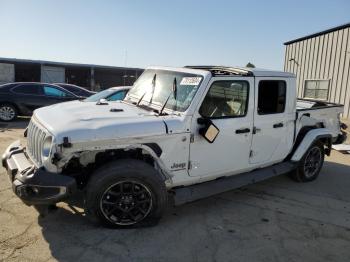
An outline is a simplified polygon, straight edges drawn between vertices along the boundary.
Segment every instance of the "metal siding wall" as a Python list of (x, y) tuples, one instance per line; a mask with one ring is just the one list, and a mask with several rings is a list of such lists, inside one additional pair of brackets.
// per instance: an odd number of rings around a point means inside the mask
[(311, 39), (307, 39), (306, 42), (306, 54), (305, 69), (303, 77), (302, 92), (303, 95), (304, 93), (305, 79), (308, 79), (308, 74), (310, 66), (310, 57), (311, 51), (310, 53), (311, 47)]
[[(297, 43), (294, 43), (293, 46), (292, 59), (293, 57), (296, 61), (296, 53), (297, 47)], [(295, 70), (297, 66), (296, 63), (296, 62), (298, 62), (293, 60), (291, 64), (292, 68), (292, 71), (295, 75), (296, 71), (297, 70)]]
[(300, 72), (298, 78), (297, 77), (298, 83), (297, 81), (298, 95), (300, 97), (302, 97), (303, 91), (303, 83), (305, 67), (306, 53), (306, 41), (302, 41), (301, 44), (302, 44), (301, 53), (301, 58), (299, 66), (300, 68)]
[(289, 72), (290, 72), (290, 56), (291, 46), (290, 44), (287, 48), (287, 58), (285, 63), (286, 65), (286, 71)]
[(316, 38), (315, 39), (313, 49), (314, 53), (313, 51), (313, 58), (312, 69), (311, 78), (314, 79), (318, 77), (316, 77), (318, 64), (317, 63), (318, 59), (319, 47), (319, 37), (318, 37)]
[(331, 72), (331, 93), (330, 98), (329, 98), (331, 102), (335, 102), (335, 98), (336, 82), (336, 77), (338, 72), (339, 64), (338, 62), (340, 54), (341, 41), (341, 37), (342, 37), (339, 31), (338, 31), (334, 33), (334, 39), (333, 44), (335, 41), (335, 45), (333, 45), (333, 50), (334, 50), (332, 59), (333, 65), (333, 69)]
[(343, 31), (343, 40), (341, 45), (340, 64), (337, 79), (336, 99), (337, 103), (344, 103), (344, 95), (346, 87), (346, 86), (343, 85), (343, 79), (346, 78), (346, 75), (344, 75), (345, 69), (346, 67), (345, 62), (347, 54), (346, 47), (347, 49), (348, 31), (349, 30), (345, 29), (341, 31)]
[(322, 35), (322, 55), (320, 65), (320, 69), (319, 76), (320, 78), (324, 76), (326, 64), (327, 49), (328, 41), (328, 35)]
[(287, 57), (288, 46), (286, 44), (285, 49), (284, 64), (284, 71), (287, 71), (286, 66), (287, 65), (286, 61), (288, 60)]
[[(350, 28), (343, 29), (293, 43), (286, 46), (285, 51), (285, 56), (284, 71), (291, 72), (297, 75), (297, 93), (299, 97), (303, 97), (304, 91), (305, 80), (310, 79), (329, 79), (330, 81), (328, 101), (338, 103), (344, 104), (344, 112), (343, 117), (350, 118), (350, 32)], [(295, 61), (290, 61), (290, 59), (295, 59)]]
[(322, 59), (323, 44), (323, 40), (324, 36), (321, 36), (317, 39), (319, 40), (318, 44), (318, 48), (316, 64), (315, 74), (315, 78), (319, 79), (321, 77), (320, 74), (321, 69), (322, 65), (321, 61)]
[(328, 100), (330, 101), (334, 101), (331, 99), (332, 85), (332, 80), (333, 76), (335, 59), (336, 55), (335, 56), (337, 45), (337, 39), (338, 35), (337, 32), (332, 32), (330, 37), (331, 41), (331, 46), (329, 60), (329, 65), (327, 73), (327, 78), (330, 79), (329, 96)]
[[(300, 77), (301, 71), (302, 73), (301, 69), (302, 53), (302, 42), (298, 42), (297, 49), (298, 50), (297, 55), (298, 53), (297, 58), (297, 69), (296, 73), (297, 77), (296, 81), (296, 85), (298, 85)], [(299, 92), (299, 88), (297, 91), (298, 96), (300, 96)]]
[(340, 38), (338, 38), (338, 45), (339, 49), (337, 53), (336, 64), (337, 65), (336, 69), (337, 69), (334, 75), (335, 84), (333, 88), (334, 88), (334, 102), (339, 104), (341, 87), (340, 84), (340, 80), (342, 76), (343, 68), (342, 58), (344, 57), (343, 54), (344, 38), (344, 30), (340, 30), (339, 33), (340, 34)]
[(348, 118), (350, 117), (350, 28), (347, 28), (347, 42), (345, 50), (345, 61), (344, 72), (342, 84), (344, 91), (344, 96), (343, 94), (344, 99), (345, 100), (341, 102), (344, 104), (344, 113), (343, 115)]

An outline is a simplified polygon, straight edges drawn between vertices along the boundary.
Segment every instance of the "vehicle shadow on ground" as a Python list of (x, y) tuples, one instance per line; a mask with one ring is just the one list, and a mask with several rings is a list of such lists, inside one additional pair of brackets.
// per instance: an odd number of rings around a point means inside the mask
[(4, 122), (0, 121), (0, 132), (4, 132), (8, 130), (17, 129), (24, 129), (28, 126), (30, 119), (29, 117), (20, 117), (22, 118), (17, 118), (15, 121), (11, 122)]
[[(284, 175), (277, 177), (252, 185), (178, 207), (169, 207), (165, 214), (157, 226), (146, 228), (116, 230), (108, 229), (92, 224), (86, 217), (84, 213), (64, 206), (44, 218), (39, 217), (38, 221), (42, 229), (43, 236), (49, 244), (52, 256), (59, 261), (74, 261), (78, 260), (91, 261), (138, 261), (142, 260), (151, 261), (213, 261), (219, 259), (218, 249), (226, 248), (226, 260), (240, 252), (240, 249), (232, 249), (231, 245), (239, 246), (249, 239), (257, 245), (272, 245), (277, 249), (280, 241), (278, 237), (305, 237), (307, 241), (314, 241), (308, 235), (307, 230), (318, 230), (318, 228), (303, 228), (298, 231), (293, 226), (296, 218), (301, 219), (297, 224), (298, 228), (307, 218), (303, 217), (304, 212), (286, 213), (265, 204), (271, 196), (271, 189), (286, 190), (293, 196), (276, 196), (273, 201), (289, 204), (293, 197), (316, 192), (321, 192), (332, 199), (343, 199), (350, 202), (350, 196), (348, 192), (341, 196), (340, 191), (350, 187), (350, 167), (345, 165), (331, 162), (326, 162), (319, 179), (311, 183), (295, 183)], [(251, 255), (250, 259), (257, 261), (262, 255), (268, 260), (275, 261), (274, 253), (264, 252)], [(278, 241), (274, 243), (265, 235), (274, 230), (274, 236)], [(281, 223), (279, 216), (284, 216), (287, 222), (279, 229)], [(261, 191), (253, 201), (251, 195), (256, 193), (256, 187)], [(316, 259), (318, 253), (310, 250)], [(307, 206), (305, 214), (311, 206)], [(324, 218), (320, 217), (320, 222)], [(227, 243), (231, 244), (226, 247)]]

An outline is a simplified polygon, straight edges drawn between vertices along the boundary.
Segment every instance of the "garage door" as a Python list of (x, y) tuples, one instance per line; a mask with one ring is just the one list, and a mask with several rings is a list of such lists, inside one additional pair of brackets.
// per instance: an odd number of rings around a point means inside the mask
[(61, 67), (46, 66), (42, 66), (41, 69), (41, 82), (50, 83), (64, 83), (65, 81), (65, 68)]
[(0, 84), (9, 83), (14, 82), (15, 80), (15, 72), (14, 65), (12, 64), (0, 63)]

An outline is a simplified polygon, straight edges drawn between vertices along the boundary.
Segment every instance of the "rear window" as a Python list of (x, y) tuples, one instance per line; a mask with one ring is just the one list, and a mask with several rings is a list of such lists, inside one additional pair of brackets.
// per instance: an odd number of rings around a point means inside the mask
[(64, 85), (59, 85), (69, 91), (74, 93), (78, 93), (82, 91), (78, 88), (74, 86)]
[(272, 114), (283, 113), (285, 109), (286, 97), (286, 82), (278, 80), (263, 80), (259, 82), (258, 91), (258, 106), (257, 110), (259, 115)]
[(57, 85), (77, 95), (87, 95), (87, 96), (91, 95), (88, 91), (83, 88), (77, 86), (71, 85), (59, 84)]
[(21, 85), (17, 86), (11, 90), (13, 91), (13, 92), (21, 94), (29, 94), (36, 95), (40, 94), (40, 86), (38, 85), (31, 84), (27, 85)]

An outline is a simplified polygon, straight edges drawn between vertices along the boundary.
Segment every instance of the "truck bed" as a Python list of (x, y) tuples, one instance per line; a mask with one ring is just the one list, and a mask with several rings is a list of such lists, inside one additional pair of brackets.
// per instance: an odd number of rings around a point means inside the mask
[[(333, 107), (340, 108), (340, 109), (344, 106), (342, 104), (338, 104), (324, 101), (307, 99), (298, 98), (297, 101), (296, 107), (297, 111), (316, 110), (320, 109), (324, 109)], [(341, 110), (339, 110), (340, 111), (341, 113)]]
[[(332, 133), (333, 138), (337, 137), (341, 134), (340, 123), (340, 115), (343, 111), (343, 105), (324, 101), (304, 99), (298, 98), (296, 107), (297, 115), (298, 120), (305, 115), (317, 120), (318, 123), (322, 123), (325, 128), (329, 129)], [(301, 127), (299, 124), (299, 130)]]

